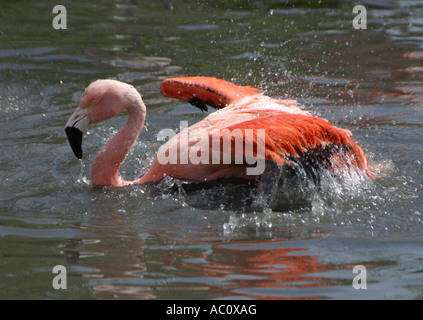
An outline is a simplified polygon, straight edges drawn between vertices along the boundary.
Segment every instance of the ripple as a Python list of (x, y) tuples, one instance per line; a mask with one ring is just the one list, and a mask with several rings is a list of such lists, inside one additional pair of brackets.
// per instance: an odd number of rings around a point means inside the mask
[(219, 26), (214, 24), (201, 24), (197, 25), (188, 25), (178, 26), (179, 29), (187, 31), (208, 31), (215, 30), (219, 28)]

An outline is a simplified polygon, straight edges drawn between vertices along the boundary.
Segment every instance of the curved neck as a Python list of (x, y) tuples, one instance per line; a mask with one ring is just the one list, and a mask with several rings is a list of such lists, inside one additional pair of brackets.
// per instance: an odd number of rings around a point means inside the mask
[(122, 128), (112, 137), (95, 158), (92, 166), (91, 175), (91, 184), (97, 185), (123, 186), (131, 183), (131, 182), (120, 179), (119, 170), (121, 165), (125, 159), (133, 144), (138, 137), (144, 125), (145, 117), (145, 112), (137, 106), (132, 107), (128, 107), (128, 119)]

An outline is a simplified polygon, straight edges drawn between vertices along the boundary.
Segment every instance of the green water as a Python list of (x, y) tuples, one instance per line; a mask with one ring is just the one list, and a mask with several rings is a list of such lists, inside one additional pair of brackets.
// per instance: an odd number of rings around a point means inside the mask
[[(420, 1), (374, 1), (367, 3), (367, 30), (355, 30), (352, 25), (354, 3), (347, 1), (252, 1), (121, 1), (60, 2), (67, 8), (67, 29), (53, 29), (55, 2), (0, 1), (0, 299), (206, 299), (229, 298), (278, 299), (421, 299), (423, 295), (423, 220), (423, 142), (423, 6)], [(85, 87), (97, 78), (114, 78), (133, 84), (141, 93), (147, 106), (146, 126), (122, 167), (122, 177), (132, 180), (150, 164), (160, 146), (155, 136), (163, 128), (178, 129), (181, 120), (194, 124), (206, 115), (187, 104), (162, 97), (159, 92), (160, 81), (168, 77), (197, 75), (218, 77), (258, 87), (271, 96), (298, 100), (314, 113), (350, 130), (372, 161), (390, 169), (392, 173), (383, 180), (343, 186), (328, 185), (329, 194), (315, 197), (311, 209), (284, 211), (269, 207), (256, 211), (245, 208), (237, 190), (201, 191), (193, 195), (169, 188), (172, 181), (166, 181), (156, 187), (92, 188), (89, 179), (90, 166), (95, 155), (125, 121), (125, 114), (90, 128), (84, 138), (84, 162), (74, 158), (65, 137), (64, 125), (74, 110)], [(364, 265), (367, 269), (367, 289), (355, 290), (352, 285), (354, 265)], [(64, 265), (67, 271), (67, 289), (53, 288), (55, 265)], [(239, 208), (230, 208), (232, 203), (240, 203)]]

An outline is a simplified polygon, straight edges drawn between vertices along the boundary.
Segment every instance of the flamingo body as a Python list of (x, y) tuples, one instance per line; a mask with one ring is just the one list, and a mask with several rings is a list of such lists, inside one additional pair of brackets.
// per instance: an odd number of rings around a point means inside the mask
[[(312, 166), (334, 171), (336, 169), (342, 171), (354, 168), (363, 172), (370, 177), (374, 177), (362, 150), (352, 139), (350, 131), (333, 126), (327, 120), (313, 116), (300, 108), (295, 100), (276, 100), (264, 95), (256, 88), (240, 86), (220, 79), (205, 77), (182, 77), (167, 79), (162, 82), (160, 89), (163, 96), (184, 100), (203, 110), (207, 110), (206, 104), (218, 109), (205, 118), (172, 138), (163, 145), (146, 174), (136, 181), (124, 181), (119, 176), (119, 168), (144, 125), (146, 110), (140, 95), (132, 86), (113, 80), (98, 80), (89, 86), (81, 98), (79, 106), (66, 125), (66, 133), (76, 156), (82, 157), (80, 146), (83, 132), (89, 124), (106, 120), (128, 109), (128, 120), (119, 132), (107, 143), (94, 160), (91, 176), (91, 184), (119, 186), (157, 182), (168, 176), (191, 182), (206, 182), (221, 179), (239, 178), (251, 180), (258, 178), (261, 174), (248, 174), (248, 168), (252, 169), (251, 157), (266, 164), (273, 163), (279, 167), (293, 166), (296, 161), (306, 161)], [(164, 163), (159, 159), (166, 153), (176, 155), (176, 161)], [(244, 148), (236, 148), (236, 141), (242, 141)], [(247, 144), (253, 151), (249, 159), (247, 152)], [(259, 152), (262, 145), (264, 152)]]

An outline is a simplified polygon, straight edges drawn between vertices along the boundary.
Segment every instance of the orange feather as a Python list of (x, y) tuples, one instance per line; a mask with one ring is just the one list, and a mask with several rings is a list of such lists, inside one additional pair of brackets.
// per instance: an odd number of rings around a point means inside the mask
[[(245, 143), (251, 143), (254, 150), (257, 150), (257, 133), (251, 141), (247, 141), (246, 130), (265, 129), (265, 159), (276, 163), (280, 166), (291, 163), (290, 159), (305, 157), (312, 157), (319, 165), (323, 164), (329, 168), (337, 168), (341, 170), (345, 167), (351, 166), (356, 167), (364, 172), (370, 177), (374, 177), (368, 165), (367, 160), (362, 150), (351, 137), (351, 131), (333, 126), (326, 119), (315, 117), (297, 107), (296, 102), (292, 100), (278, 100), (262, 95), (258, 89), (246, 86), (241, 86), (219, 79), (207, 77), (183, 77), (163, 80), (160, 89), (165, 96), (188, 101), (201, 109), (204, 103), (222, 110), (211, 114), (205, 119), (191, 128), (197, 128), (208, 122), (210, 132), (214, 127), (220, 129), (225, 128), (232, 132), (236, 129), (240, 129)], [(231, 146), (232, 157), (236, 157), (234, 145)]]

